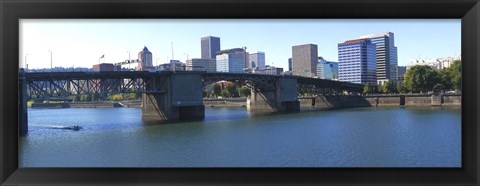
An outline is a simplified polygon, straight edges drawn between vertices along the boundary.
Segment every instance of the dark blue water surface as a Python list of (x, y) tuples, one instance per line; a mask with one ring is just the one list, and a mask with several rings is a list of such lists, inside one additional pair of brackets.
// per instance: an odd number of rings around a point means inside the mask
[[(149, 125), (144, 124), (141, 119), (141, 108), (32, 109), (28, 109), (29, 136), (20, 138), (19, 163), (21, 167), (461, 167), (461, 108), (407, 107), (391, 107), (381, 108), (369, 107), (338, 110), (309, 110), (291, 114), (259, 115), (250, 113), (243, 108), (206, 108), (205, 121), (188, 122), (171, 124)], [(77, 131), (49, 128), (53, 126), (72, 126), (79, 125), (84, 129)]]

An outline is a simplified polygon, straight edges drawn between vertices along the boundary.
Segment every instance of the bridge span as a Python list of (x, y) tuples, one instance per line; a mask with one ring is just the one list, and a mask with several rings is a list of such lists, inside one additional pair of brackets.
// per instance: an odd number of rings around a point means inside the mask
[(20, 112), (20, 134), (24, 135), (28, 132), (27, 111), (27, 99), (65, 97), (73, 95), (117, 93), (142, 93), (142, 120), (165, 120), (204, 119), (204, 110), (202, 90), (205, 85), (224, 80), (248, 85), (252, 91), (246, 105), (249, 111), (264, 111), (275, 112), (296, 111), (300, 109), (298, 95), (303, 93), (320, 94), (337, 94), (341, 92), (359, 92), (363, 90), (364, 85), (320, 79), (286, 75), (274, 75), (243, 73), (232, 73), (193, 71), (160, 71), (156, 72), (138, 71), (96, 72), (52, 72), (28, 73), (21, 70), (19, 74)]

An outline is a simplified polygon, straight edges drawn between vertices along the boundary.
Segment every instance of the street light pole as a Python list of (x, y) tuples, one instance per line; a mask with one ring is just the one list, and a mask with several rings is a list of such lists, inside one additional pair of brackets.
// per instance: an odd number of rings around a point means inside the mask
[(24, 69), (27, 70), (28, 65), (27, 61), (27, 57), (29, 54), (28, 52), (25, 56), (25, 62), (24, 60), (25, 65), (24, 63)]
[(244, 53), (244, 62), (245, 60), (244, 64), (244, 68), (248, 68), (247, 51), (246, 53), (246, 51), (247, 47), (245, 46), (243, 47)]
[(129, 60), (131, 60), (130, 55), (130, 51), (125, 51), (128, 52), (129, 56), (128, 61), (128, 67), (129, 71), (131, 67), (130, 65), (131, 61)]
[(51, 70), (53, 70), (53, 63), (52, 56), (52, 52), (53, 51), (49, 50), (51, 59)]

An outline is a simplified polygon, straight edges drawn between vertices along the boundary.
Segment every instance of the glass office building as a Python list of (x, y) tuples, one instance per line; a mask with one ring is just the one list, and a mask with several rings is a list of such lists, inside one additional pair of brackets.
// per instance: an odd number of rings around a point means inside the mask
[(240, 48), (236, 48), (232, 49), (224, 50), (217, 52), (216, 59), (216, 71), (221, 72), (235, 72), (239, 73), (244, 71), (243, 70), (245, 66), (245, 62), (248, 57), (244, 49)]
[(216, 58), (216, 54), (219, 50), (220, 51), (220, 37), (208, 36), (206, 37), (202, 37), (201, 40), (201, 58), (204, 59), (214, 59)]
[(398, 62), (397, 57), (397, 48), (394, 44), (394, 33), (390, 32), (386, 32), (384, 33), (380, 33), (363, 36), (359, 38), (367, 38), (371, 39), (372, 43), (376, 45), (376, 49), (377, 71), (377, 80), (380, 86), (387, 81), (396, 82)]
[(350, 40), (338, 44), (338, 60), (339, 58), (338, 67), (339, 81), (349, 82), (362, 84), (377, 85), (377, 79), (376, 46), (371, 40), (367, 38), (360, 39)]
[(320, 57), (318, 58), (317, 69), (317, 77), (321, 79), (338, 80), (338, 62), (328, 61), (323, 58), (324, 57)]
[(265, 53), (263, 52), (259, 52), (255, 53), (249, 54), (249, 61), (247, 69), (248, 68), (255, 68), (261, 70), (265, 69)]

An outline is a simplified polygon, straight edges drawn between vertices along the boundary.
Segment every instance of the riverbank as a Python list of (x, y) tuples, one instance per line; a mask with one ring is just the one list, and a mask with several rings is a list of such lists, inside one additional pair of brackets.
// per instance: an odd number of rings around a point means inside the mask
[(207, 107), (246, 107), (246, 104), (247, 98), (232, 98), (228, 99), (204, 99), (203, 102), (204, 106)]
[(141, 108), (141, 102), (140, 100), (136, 100), (134, 101), (122, 101), (116, 102), (108, 101), (86, 102), (74, 102), (52, 103), (34, 103), (30, 104), (31, 108), (53, 108), (51, 109), (60, 108), (115, 108), (119, 107), (136, 108)]
[[(299, 98), (300, 106), (304, 108), (339, 108), (362, 107), (402, 106), (430, 106), (453, 107), (461, 107), (461, 95), (367, 95), (363, 96), (323, 96)], [(114, 108), (118, 107), (137, 108), (141, 108), (142, 104), (141, 100), (134, 100), (132, 101), (124, 101), (114, 102), (110, 101), (98, 102), (80, 102), (70, 103), (66, 102), (62, 103), (32, 103), (30, 108)], [(204, 99), (203, 103), (205, 107), (246, 107), (246, 98), (229, 98), (225, 99)]]
[(461, 95), (367, 95), (365, 96), (321, 96), (305, 98), (299, 98), (301, 108), (302, 107), (327, 108), (338, 108), (361, 107), (371, 107), (394, 106), (426, 106), (457, 107), (461, 107)]

